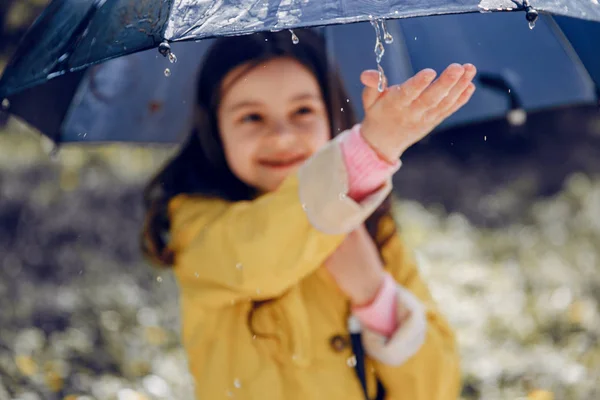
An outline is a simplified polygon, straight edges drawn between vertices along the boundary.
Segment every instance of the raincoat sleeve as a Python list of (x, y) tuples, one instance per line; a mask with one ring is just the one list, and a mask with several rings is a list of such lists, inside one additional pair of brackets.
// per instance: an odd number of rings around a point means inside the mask
[(398, 309), (405, 307), (413, 310), (413, 315), (406, 323), (405, 330), (401, 327), (388, 338), (368, 330), (363, 330), (363, 341), (365, 349), (374, 362), (377, 375), (386, 389), (388, 399), (435, 400), (456, 400), (459, 396), (461, 385), (461, 376), (459, 354), (453, 331), (438, 309), (426, 285), (420, 276), (414, 259), (399, 237), (395, 235), (386, 246), (383, 253), (387, 268), (398, 284), (397, 293), (399, 304)]
[(255, 200), (231, 203), (222, 200), (178, 195), (169, 205), (171, 236), (170, 247), (175, 253), (175, 274), (183, 291), (190, 288), (198, 302), (207, 306), (222, 306), (238, 299), (267, 299), (280, 296), (290, 287), (318, 268), (339, 245), (347, 233), (359, 226), (382, 202), (391, 190), (391, 179), (359, 204), (348, 196), (348, 179), (341, 148), (335, 139), (309, 159), (296, 174), (288, 178), (275, 192), (264, 194)]

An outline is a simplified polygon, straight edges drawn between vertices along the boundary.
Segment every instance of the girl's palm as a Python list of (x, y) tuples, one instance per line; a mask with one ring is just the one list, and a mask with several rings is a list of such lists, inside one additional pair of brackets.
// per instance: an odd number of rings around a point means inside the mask
[(360, 78), (365, 87), (363, 94), (363, 105), (366, 112), (362, 127), (362, 135), (380, 154), (392, 162), (396, 161), (406, 149), (422, 139), (446, 119), (468, 102), (475, 90), (473, 82), (477, 69), (471, 64), (451, 64), (434, 83), (436, 72), (430, 69), (424, 69), (402, 84), (389, 87), (381, 94), (377, 89), (379, 76), (377, 71), (364, 71)]

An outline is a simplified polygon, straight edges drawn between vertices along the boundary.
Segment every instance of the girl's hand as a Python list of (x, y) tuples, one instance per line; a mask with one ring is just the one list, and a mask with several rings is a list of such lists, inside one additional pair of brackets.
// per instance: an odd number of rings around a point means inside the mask
[(395, 162), (405, 150), (423, 138), (441, 123), (468, 102), (475, 90), (473, 82), (477, 69), (471, 64), (451, 64), (434, 83), (436, 72), (430, 69), (424, 69), (402, 84), (389, 87), (381, 94), (377, 89), (379, 76), (377, 71), (369, 70), (361, 73), (361, 81), (366, 86), (363, 92), (363, 103), (365, 114), (361, 132), (365, 140), (383, 157), (391, 162)]
[(368, 233), (365, 227), (361, 226), (347, 236), (345, 240), (325, 262), (325, 266), (339, 287), (349, 298), (354, 306), (360, 306), (370, 303), (376, 296), (384, 280), (384, 268), (375, 244)]

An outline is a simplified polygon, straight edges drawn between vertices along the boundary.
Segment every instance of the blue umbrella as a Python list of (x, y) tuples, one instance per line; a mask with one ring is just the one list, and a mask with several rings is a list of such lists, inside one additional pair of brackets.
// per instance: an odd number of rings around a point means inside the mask
[[(585, 45), (579, 49), (568, 40), (589, 43), (600, 24), (586, 20), (600, 20), (600, 7), (595, 0), (576, 1), (555, 0), (542, 2), (509, 0), (453, 1), (299, 1), (265, 1), (245, 2), (239, 1), (203, 2), (180, 0), (160, 2), (124, 0), (78, 1), (54, 0), (32, 27), (0, 80), (0, 98), (4, 97), (3, 106), (58, 142), (132, 141), (137, 142), (178, 142), (189, 129), (194, 95), (193, 81), (202, 55), (211, 40), (194, 43), (191, 39), (255, 32), (260, 30), (336, 24), (324, 29), (350, 92), (349, 103), (360, 111), (360, 84), (357, 78), (361, 70), (375, 67), (373, 52), (374, 34), (370, 23), (342, 24), (379, 18), (396, 18), (387, 22), (387, 30), (395, 39), (386, 49), (382, 64), (390, 82), (401, 82), (423, 67), (441, 68), (451, 62), (472, 62), (480, 68), (483, 86), (470, 104), (446, 122), (444, 127), (506, 115), (507, 107), (532, 110), (595, 102), (597, 82), (593, 81), (598, 53)], [(547, 14), (538, 17), (539, 12), (573, 16), (563, 26)], [(434, 14), (452, 14), (432, 17), (404, 18)]]
[(252, 1), (236, 0), (204, 1), (192, 0), (53, 0), (32, 27), (6, 70), (0, 83), (0, 98), (64, 74), (113, 58), (155, 47), (165, 41), (170, 42), (202, 39), (220, 36), (248, 34), (252, 32), (349, 23), (379, 19), (388, 19), (459, 13), (525, 11), (527, 19), (533, 24), (539, 12), (600, 21), (600, 6), (597, 0), (380, 0), (256, 0)]

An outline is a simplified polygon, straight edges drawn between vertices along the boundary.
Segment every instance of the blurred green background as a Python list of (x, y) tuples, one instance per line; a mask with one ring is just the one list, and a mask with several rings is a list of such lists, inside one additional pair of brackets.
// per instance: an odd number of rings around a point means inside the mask
[[(463, 399), (599, 399), (600, 387), (600, 117), (565, 132), (529, 132), (531, 137), (510, 139), (527, 142), (526, 151), (517, 154), (488, 147), (481, 136), (467, 147), (434, 145), (408, 153), (395, 181), (398, 198), (394, 210), (403, 236), (416, 251), (434, 296), (458, 333), (464, 372)], [(0, 134), (0, 318), (0, 399), (136, 400), (193, 398), (184, 355), (178, 339), (179, 319), (176, 288), (171, 273), (147, 266), (138, 250), (138, 231), (142, 220), (141, 188), (172, 152), (173, 148), (114, 145), (86, 147), (64, 146), (56, 156), (49, 156), (49, 143), (16, 119), (8, 119)], [(45, 4), (45, 0), (1, 0), (0, 11), (0, 71), (26, 29)]]

